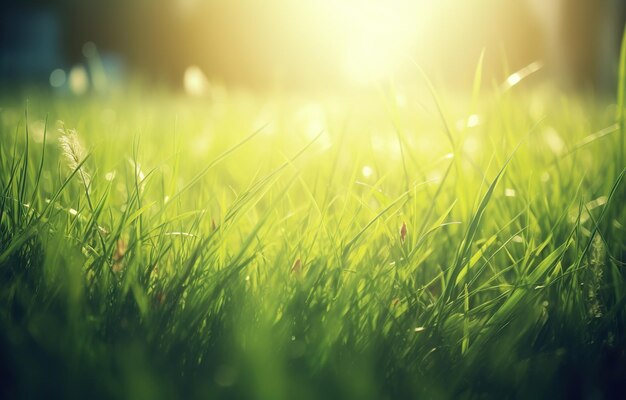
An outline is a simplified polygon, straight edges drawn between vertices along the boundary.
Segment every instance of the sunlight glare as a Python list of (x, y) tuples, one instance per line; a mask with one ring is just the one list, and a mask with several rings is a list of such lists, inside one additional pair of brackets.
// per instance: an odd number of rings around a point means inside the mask
[(504, 90), (509, 89), (521, 82), (522, 80), (535, 73), (542, 69), (544, 63), (537, 61), (532, 63), (512, 74), (508, 76), (504, 84)]
[(70, 90), (76, 95), (81, 95), (87, 92), (89, 85), (89, 80), (87, 72), (85, 68), (81, 65), (77, 65), (70, 70), (68, 78)]
[(342, 69), (348, 79), (357, 84), (366, 84), (390, 77), (398, 70), (401, 65), (409, 59), (411, 51), (418, 39), (417, 30), (419, 25), (415, 19), (415, 15), (419, 15), (417, 2), (398, 0), (387, 2), (374, 1), (366, 2), (353, 0), (340, 3), (332, 2), (340, 32), (335, 36), (343, 39)]
[(504, 193), (505, 197), (514, 197), (516, 196), (516, 192), (515, 189), (509, 188), (505, 188), (505, 192)]
[(479, 125), (480, 123), (480, 119), (479, 115), (475, 114), (472, 114), (468, 117), (466, 126), (469, 128), (475, 127)]
[(183, 78), (183, 83), (185, 90), (189, 95), (194, 96), (201, 96), (205, 95), (208, 91), (209, 87), (209, 83), (207, 78), (203, 71), (197, 66), (191, 65), (185, 70)]
[(565, 150), (566, 146), (563, 140), (557, 131), (554, 128), (550, 127), (545, 130), (544, 135), (544, 139), (548, 147), (557, 155), (561, 155)]

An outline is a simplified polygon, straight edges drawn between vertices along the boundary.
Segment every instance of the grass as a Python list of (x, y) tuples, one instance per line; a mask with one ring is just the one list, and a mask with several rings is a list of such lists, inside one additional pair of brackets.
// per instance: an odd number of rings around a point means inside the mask
[[(480, 65), (471, 103), (384, 89), (374, 98), (323, 99), (318, 104), (278, 94), (259, 96), (214, 87), (210, 100), (186, 99), (172, 94), (75, 97), (30, 93), (28, 104), (18, 95), (3, 98), (0, 116), (0, 367), (3, 397), (188, 398), (279, 398), (544, 397), (611, 397), (623, 393), (626, 374), (626, 318), (624, 172), (623, 90), (617, 108), (600, 100), (513, 87), (480, 93)], [(436, 94), (435, 86), (422, 80), (417, 91)]]

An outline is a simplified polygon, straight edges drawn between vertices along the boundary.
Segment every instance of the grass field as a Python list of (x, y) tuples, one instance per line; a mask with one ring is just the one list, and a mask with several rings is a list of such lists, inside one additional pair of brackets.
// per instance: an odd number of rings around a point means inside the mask
[(215, 87), (209, 99), (190, 99), (173, 94), (72, 97), (33, 92), (26, 95), (2, 95), (0, 118), (0, 371), (3, 397), (154, 398), (385, 398), (512, 397), (611, 398), (626, 390), (626, 228), (624, 168), (624, 102), (525, 89), (523, 85), (478, 91), (465, 101), (436, 90), (434, 98), (423, 79), (415, 92), (387, 88), (374, 95), (312, 101), (278, 93), (261, 96)]

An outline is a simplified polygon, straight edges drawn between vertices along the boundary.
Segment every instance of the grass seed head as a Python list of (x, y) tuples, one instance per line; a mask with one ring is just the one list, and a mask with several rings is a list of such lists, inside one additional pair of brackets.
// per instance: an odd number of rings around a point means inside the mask
[(63, 156), (69, 169), (73, 171), (78, 169), (78, 173), (86, 186), (89, 186), (90, 180), (90, 176), (86, 171), (84, 165), (81, 165), (87, 154), (80, 142), (76, 130), (63, 128), (59, 130), (62, 134), (59, 140), (59, 145)]
[(114, 273), (118, 273), (123, 270), (124, 266), (122, 262), (126, 252), (127, 248), (126, 242), (122, 239), (118, 239), (116, 244), (116, 248), (112, 258), (113, 260), (113, 264), (111, 268)]
[(291, 273), (299, 277), (302, 272), (302, 269), (301, 262), (300, 258), (297, 258), (291, 268)]

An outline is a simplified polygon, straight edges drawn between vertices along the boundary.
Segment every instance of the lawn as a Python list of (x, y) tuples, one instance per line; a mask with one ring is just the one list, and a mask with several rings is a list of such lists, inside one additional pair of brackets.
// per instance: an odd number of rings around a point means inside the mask
[(626, 249), (624, 100), (566, 94), (525, 85), (489, 85), (477, 75), (473, 96), (458, 97), (421, 77), (415, 87), (384, 86), (362, 95), (308, 98), (278, 91), (260, 95), (214, 85), (206, 98), (191, 98), (167, 91), (132, 89), (123, 94), (75, 96), (34, 90), (0, 95), (0, 393), (6, 398), (257, 398), (261, 399), (522, 397), (593, 398), (616, 397), (626, 389)]

